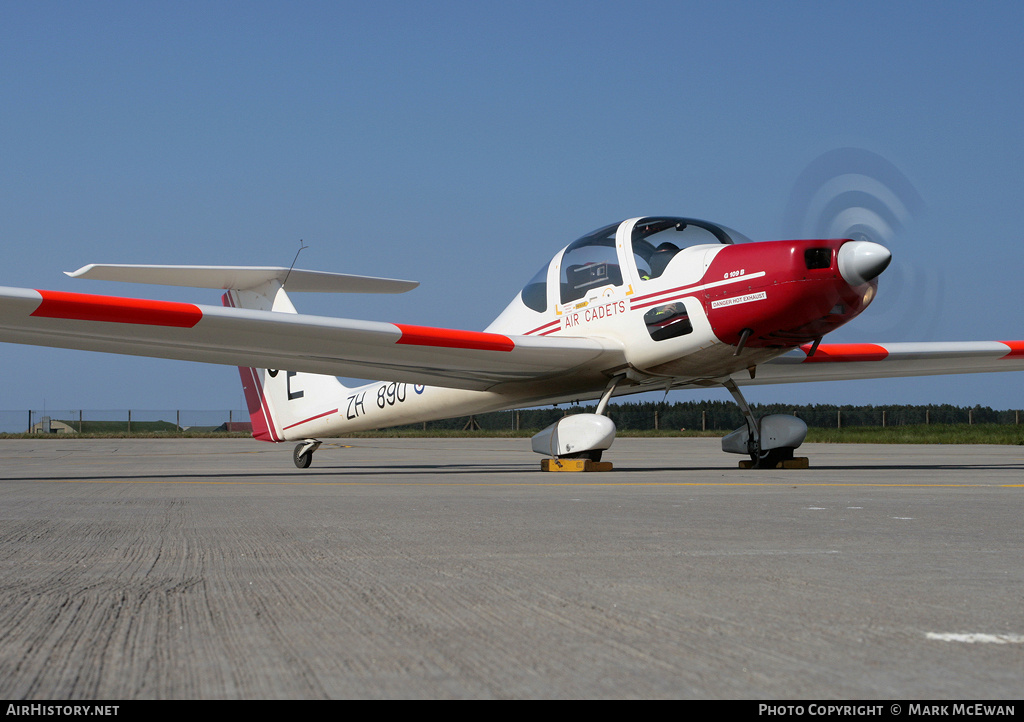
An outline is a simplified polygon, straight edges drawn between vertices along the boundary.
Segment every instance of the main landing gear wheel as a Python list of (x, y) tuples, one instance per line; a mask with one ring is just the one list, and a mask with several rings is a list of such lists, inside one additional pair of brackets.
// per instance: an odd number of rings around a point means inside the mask
[(734, 381), (727, 379), (722, 383), (732, 394), (746, 421), (745, 425), (722, 437), (722, 451), (749, 456), (751, 463), (741, 462), (741, 468), (767, 469), (784, 468), (807, 468), (806, 458), (801, 459), (802, 464), (795, 464), (794, 450), (803, 443), (807, 432), (806, 423), (794, 416), (774, 414), (757, 419)]
[(750, 457), (753, 465), (752, 468), (760, 469), (765, 468), (772, 469), (777, 468), (778, 464), (784, 461), (788, 461), (794, 459), (794, 448), (784, 447), (782, 448), (776, 448), (766, 451), (761, 451), (757, 453), (751, 453)]
[(602, 457), (603, 450), (590, 450), (573, 454), (564, 455), (560, 458), (579, 459), (588, 459), (593, 462), (600, 462)]

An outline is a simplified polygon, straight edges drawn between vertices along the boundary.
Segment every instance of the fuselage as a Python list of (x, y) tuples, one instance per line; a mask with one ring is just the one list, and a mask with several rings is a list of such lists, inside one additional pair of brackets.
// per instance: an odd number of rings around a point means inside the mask
[(756, 373), (757, 365), (799, 346), (814, 342), (863, 312), (876, 293), (876, 277), (888, 261), (888, 252), (872, 243), (842, 239), (754, 242), (720, 225), (686, 218), (644, 217), (606, 226), (567, 245), (544, 266), (484, 332), (509, 336), (575, 336), (597, 338), (621, 346), (626, 363), (620, 367), (502, 385), (483, 392), (384, 382), (348, 389), (334, 411), (286, 429), (284, 439), (341, 435), (345, 432), (518, 407), (599, 398), (613, 377), (620, 378), (615, 394), (636, 393), (681, 382), (715, 384), (738, 372)]

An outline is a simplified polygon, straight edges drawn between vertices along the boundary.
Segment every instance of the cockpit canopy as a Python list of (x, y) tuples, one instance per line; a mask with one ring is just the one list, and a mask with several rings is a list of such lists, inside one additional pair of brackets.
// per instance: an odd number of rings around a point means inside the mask
[[(582, 297), (592, 288), (623, 284), (623, 273), (616, 243), (620, 225), (631, 223), (630, 252), (625, 256), (633, 262), (638, 279), (650, 280), (660, 276), (677, 252), (685, 248), (697, 245), (742, 243), (750, 240), (744, 235), (720, 225), (698, 219), (675, 217), (643, 217), (634, 223), (632, 219), (603, 227), (578, 239), (565, 248), (554, 260), (559, 262), (559, 303), (568, 303)], [(546, 311), (548, 299), (547, 288), (549, 264), (545, 264), (521, 291), (521, 299), (528, 308), (538, 312)]]

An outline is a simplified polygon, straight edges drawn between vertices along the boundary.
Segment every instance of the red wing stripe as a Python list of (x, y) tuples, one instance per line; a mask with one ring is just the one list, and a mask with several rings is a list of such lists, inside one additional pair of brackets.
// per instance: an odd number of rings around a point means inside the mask
[(43, 300), (31, 315), (38, 317), (187, 328), (193, 328), (202, 318), (202, 311), (192, 304), (74, 293), (38, 290)]
[(1003, 341), (1001, 342), (1010, 348), (1009, 353), (1008, 353), (1000, 358), (1017, 358), (1024, 357), (1024, 341)]
[[(806, 358), (803, 363), (836, 362), (850, 362), (879, 361), (884, 359), (890, 354), (884, 347), (874, 344), (858, 344), (835, 344), (819, 345), (813, 356)], [(800, 347), (806, 354), (811, 348), (810, 344), (805, 344)]]
[(514, 342), (506, 336), (498, 334), (399, 324), (394, 324), (403, 334), (395, 343), (403, 344), (449, 348), (502, 351), (509, 352), (513, 350), (515, 346)]

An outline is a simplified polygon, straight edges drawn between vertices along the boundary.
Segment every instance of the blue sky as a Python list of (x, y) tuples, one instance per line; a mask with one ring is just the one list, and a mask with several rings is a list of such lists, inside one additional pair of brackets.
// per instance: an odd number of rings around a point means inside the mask
[[(0, 5), (0, 284), (218, 303), (217, 293), (67, 280), (61, 273), (91, 262), (288, 265), (303, 239), (300, 267), (420, 280), (421, 288), (399, 297), (297, 295), (300, 312), (482, 329), (544, 261), (569, 241), (606, 223), (643, 214), (684, 215), (717, 220), (761, 241), (793, 235), (784, 212), (803, 169), (837, 147), (863, 149), (897, 168), (923, 202), (889, 243), (895, 258), (872, 309), (832, 341), (1024, 339), (1019, 273), (1024, 264), (1024, 93), (1020, 79), (1024, 4), (1017, 2), (669, 2), (83, 3), (6, 1)], [(7, 345), (0, 345), (7, 382), (0, 390), (0, 408), (242, 408), (237, 372), (231, 368)], [(952, 403), (1024, 408), (1024, 376), (1001, 375), (781, 386), (751, 391), (751, 400), (805, 403)]]

